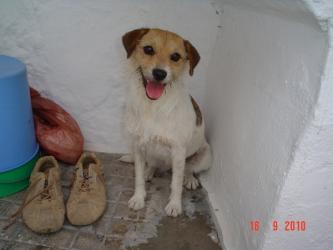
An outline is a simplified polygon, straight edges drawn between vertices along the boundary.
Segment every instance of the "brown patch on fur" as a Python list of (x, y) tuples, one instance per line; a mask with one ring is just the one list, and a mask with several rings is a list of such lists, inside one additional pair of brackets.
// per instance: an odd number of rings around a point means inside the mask
[(197, 50), (196, 49), (189, 41), (185, 40), (184, 39), (184, 44), (186, 52), (187, 52), (187, 57), (189, 61), (190, 66), (189, 73), (192, 77), (194, 70), (194, 69), (200, 60), (200, 56)]
[(164, 146), (171, 147), (171, 142), (167, 139), (160, 136), (156, 136), (151, 140), (156, 143)]
[(189, 97), (191, 97), (191, 101), (196, 115), (196, 125), (199, 126), (202, 124), (202, 114), (198, 104), (196, 102), (192, 96)]
[(136, 47), (140, 40), (149, 30), (148, 28), (143, 28), (139, 29), (133, 30), (125, 34), (122, 38), (123, 44), (126, 50), (127, 54), (127, 58), (129, 58)]

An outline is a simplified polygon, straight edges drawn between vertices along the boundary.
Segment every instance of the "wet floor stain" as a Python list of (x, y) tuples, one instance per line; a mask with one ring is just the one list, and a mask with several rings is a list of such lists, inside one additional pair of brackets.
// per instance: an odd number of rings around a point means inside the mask
[(211, 226), (207, 223), (207, 219), (204, 215), (200, 215), (194, 214), (195, 218), (191, 220), (188, 216), (183, 216), (176, 218), (163, 218), (157, 228), (158, 228), (157, 236), (148, 240), (148, 242), (134, 247), (127, 248), (133, 250), (217, 250), (221, 249), (219, 245), (213, 241), (209, 235), (212, 230)]

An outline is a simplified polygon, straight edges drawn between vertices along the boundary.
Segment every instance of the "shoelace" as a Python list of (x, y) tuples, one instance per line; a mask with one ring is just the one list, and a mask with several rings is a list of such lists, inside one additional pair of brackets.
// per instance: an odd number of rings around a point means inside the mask
[[(79, 191), (83, 192), (87, 192), (90, 191), (90, 181), (89, 181), (92, 177), (88, 175), (88, 174), (84, 172), (82, 176), (80, 176), (80, 186)], [(80, 168), (75, 168), (73, 173), (73, 177), (72, 181), (70, 185), (71, 188), (76, 180), (76, 171)]]
[(46, 179), (44, 183), (44, 187), (41, 193), (40, 194), (40, 199), (38, 200), (43, 200), (48, 199), (46, 200), (51, 200), (51, 196), (49, 191), (50, 191), (48, 187), (49, 187), (48, 182), (48, 178), (47, 180), (48, 175), (47, 174)]
[(53, 185), (54, 184), (48, 185), (47, 181), (45, 181), (43, 190), (42, 190), (35, 195), (26, 202), (25, 201), (27, 197), (28, 194), (32, 188), (36, 186), (38, 182), (42, 180), (42, 178), (38, 178), (40, 179), (36, 179), (29, 187), (26, 192), (24, 196), (23, 202), (16, 212), (11, 215), (8, 220), (9, 220), (8, 224), (2, 228), (2, 230), (6, 230), (12, 225), (15, 223), (19, 215), (21, 215), (22, 212), (24, 208), (39, 196), (41, 196), (41, 200), (46, 199), (50, 200), (51, 198), (49, 191)]
[[(81, 180), (80, 181), (80, 186), (79, 191), (83, 192), (87, 192), (91, 190), (90, 187), (90, 179), (92, 179), (92, 176), (89, 176), (88, 171), (83, 171), (83, 175), (80, 176)], [(74, 169), (72, 182), (71, 183), (69, 186), (72, 187), (74, 182), (75, 182), (76, 178), (76, 172), (79, 168), (78, 167)], [(105, 182), (104, 175), (104, 173), (100, 173), (102, 174), (98, 174), (97, 177), (103, 183)]]
[(90, 180), (92, 177), (85, 173), (83, 173), (83, 176), (79, 176), (83, 179), (79, 181), (81, 182), (81, 183), (80, 190), (80, 191), (85, 192), (91, 191), (90, 190)]

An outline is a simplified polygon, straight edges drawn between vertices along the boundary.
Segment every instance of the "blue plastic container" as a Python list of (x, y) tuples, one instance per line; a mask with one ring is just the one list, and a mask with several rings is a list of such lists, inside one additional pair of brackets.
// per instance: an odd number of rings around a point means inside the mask
[(35, 157), (39, 150), (35, 135), (29, 89), (27, 78), (26, 67), (21, 61), (12, 57), (0, 55), (0, 173), (20, 167)]

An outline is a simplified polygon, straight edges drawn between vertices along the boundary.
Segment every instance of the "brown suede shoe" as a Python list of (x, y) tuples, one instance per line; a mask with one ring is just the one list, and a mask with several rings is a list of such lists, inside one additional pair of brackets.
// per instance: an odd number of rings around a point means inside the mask
[(94, 153), (83, 153), (81, 156), (76, 166), (73, 184), (69, 198), (66, 205), (67, 211), (67, 217), (71, 224), (76, 225), (86, 225), (91, 224), (100, 218), (106, 208), (106, 191), (103, 170), (100, 162)]
[(32, 230), (39, 233), (48, 233), (58, 231), (63, 225), (65, 213), (65, 209), (61, 187), (60, 178), (60, 170), (56, 159), (52, 156), (45, 156), (38, 160), (31, 174), (29, 187), (26, 193), (24, 201), (22, 205), (22, 217), (25, 224)]

